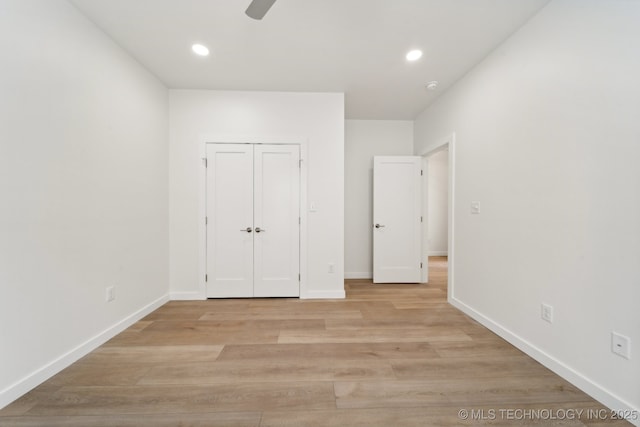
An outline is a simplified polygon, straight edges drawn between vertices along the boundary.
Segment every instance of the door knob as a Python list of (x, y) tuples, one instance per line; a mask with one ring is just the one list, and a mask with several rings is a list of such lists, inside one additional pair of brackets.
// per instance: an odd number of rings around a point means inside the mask
[(252, 228), (250, 227), (245, 228), (247, 229), (242, 229), (239, 231), (250, 233), (252, 232)]
[(259, 228), (261, 227), (256, 227), (255, 231), (257, 232), (255, 233), (265, 232), (266, 230)]
[(386, 225), (376, 224), (375, 223), (375, 228), (379, 229), (380, 228), (384, 228), (385, 226)]

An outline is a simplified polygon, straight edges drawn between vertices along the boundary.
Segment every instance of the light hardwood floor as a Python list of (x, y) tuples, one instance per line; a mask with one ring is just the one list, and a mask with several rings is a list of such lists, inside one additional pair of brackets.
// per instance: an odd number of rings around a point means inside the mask
[[(368, 280), (347, 280), (345, 300), (253, 299), (170, 302), (0, 412), (0, 426), (337, 426), (442, 426), (486, 424), (512, 426), (541, 425), (589, 426), (630, 424), (621, 421), (599, 420), (594, 414), (609, 414), (600, 404), (446, 303), (446, 258), (433, 258), (430, 264), (431, 277), (428, 285), (374, 285)], [(562, 417), (562, 410), (583, 411), (581, 419), (549, 420), (550, 416)], [(458, 411), (467, 409), (483, 420), (461, 419)]]

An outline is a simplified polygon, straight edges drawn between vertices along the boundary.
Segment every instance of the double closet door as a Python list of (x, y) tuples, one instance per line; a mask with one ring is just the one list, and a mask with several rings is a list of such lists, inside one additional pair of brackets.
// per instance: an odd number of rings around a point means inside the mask
[(207, 218), (207, 297), (212, 298), (266, 297), (299, 297), (300, 175), (300, 153), (298, 145), (240, 144), (207, 144), (206, 212)]

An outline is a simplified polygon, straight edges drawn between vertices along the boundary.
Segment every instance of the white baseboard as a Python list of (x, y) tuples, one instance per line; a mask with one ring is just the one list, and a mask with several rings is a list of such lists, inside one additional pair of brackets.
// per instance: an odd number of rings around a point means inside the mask
[[(497, 323), (472, 308), (454, 297), (448, 299), (452, 305), (471, 317), (552, 371), (577, 387), (610, 409), (635, 413), (640, 415), (640, 410), (603, 387), (554, 357), (546, 353), (534, 345)], [(640, 426), (640, 419), (630, 419), (629, 421), (636, 426)]]
[(171, 292), (170, 295), (170, 300), (174, 300), (178, 301), (182, 300), (186, 301), (193, 300), (204, 300), (207, 298), (204, 296), (199, 292)]
[(344, 276), (346, 280), (347, 279), (372, 279), (373, 277), (373, 273), (371, 272), (345, 272)]
[(448, 251), (429, 251), (428, 254), (428, 256), (448, 256)]
[(0, 391), (0, 409), (1, 409), (75, 362), (92, 351), (139, 320), (169, 301), (169, 295), (164, 295), (123, 319), (105, 330), (40, 368), (15, 383)]
[[(340, 290), (338, 291), (309, 291), (305, 294), (301, 294), (300, 299), (344, 299), (346, 295), (344, 290)], [(170, 300), (177, 301), (202, 300), (207, 299), (198, 292), (171, 292), (170, 295)]]
[(308, 291), (305, 295), (301, 295), (300, 299), (345, 299), (346, 295), (344, 290), (338, 290), (334, 291)]

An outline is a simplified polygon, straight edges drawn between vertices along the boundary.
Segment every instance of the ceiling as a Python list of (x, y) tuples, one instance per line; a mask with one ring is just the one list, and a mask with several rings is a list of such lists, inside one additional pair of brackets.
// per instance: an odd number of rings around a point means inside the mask
[[(345, 92), (347, 119), (413, 119), (444, 91), (544, 6), (550, 0), (278, 0), (262, 21), (251, 20), (243, 13), (251, 0), (70, 0), (86, 15), (171, 89), (255, 90), (321, 92)], [(204, 58), (195, 56), (189, 47), (196, 42), (209, 46), (212, 55)], [(413, 63), (406, 62), (405, 53), (413, 48), (424, 50), (424, 57)], [(437, 91), (427, 91), (425, 85), (434, 79), (440, 83)]]

